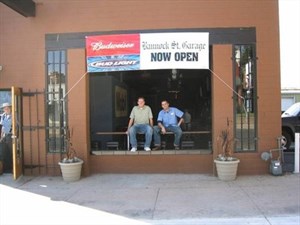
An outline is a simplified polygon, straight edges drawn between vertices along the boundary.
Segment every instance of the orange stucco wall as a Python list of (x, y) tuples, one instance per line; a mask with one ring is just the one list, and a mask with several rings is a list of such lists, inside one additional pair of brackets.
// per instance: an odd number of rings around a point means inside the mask
[[(256, 27), (257, 67), (258, 114), (258, 152), (250, 153), (239, 153), (237, 157), (241, 158), (239, 173), (244, 174), (267, 173), (267, 164), (260, 159), (261, 152), (277, 147), (277, 137), (281, 134), (280, 121), (280, 80), (279, 47), (278, 2), (274, 1), (249, 0), (231, 1), (216, 0), (208, 1), (176, 1), (176, 5), (172, 0), (156, 1), (145, 0), (141, 1), (128, 0), (104, 1), (62, 1), (40, 0), (36, 1), (36, 17), (26, 18), (0, 3), (0, 65), (4, 66), (0, 74), (0, 88), (15, 86), (21, 87), (24, 92), (33, 91), (43, 92), (45, 88), (45, 34), (100, 31), (144, 30), (155, 29), (173, 29), (245, 27)], [(89, 132), (88, 93), (89, 83), (85, 76), (68, 96), (68, 114), (69, 124), (74, 130), (74, 145), (78, 150), (78, 155), (85, 160), (84, 169), (84, 175), (99, 172), (193, 172), (213, 173), (213, 158), (217, 152), (212, 155), (202, 155), (153, 156), (149, 157), (141, 156), (132, 157), (124, 156), (89, 156)], [(232, 92), (214, 77), (212, 81), (213, 123), (213, 141), (216, 141), (216, 134), (224, 125), (225, 118), (232, 118), (233, 114), (232, 99)], [(30, 145), (25, 141), (31, 138), (25, 131), (24, 138), (25, 161), (30, 164), (30, 154), (35, 154), (34, 163), (47, 165), (40, 170), (45, 173), (52, 174), (59, 174), (57, 163), (59, 156), (46, 154), (44, 141), (45, 133), (42, 128), (34, 136), (39, 135), (40, 142)], [(230, 45), (214, 45), (213, 50), (213, 71), (224, 79), (228, 84), (232, 84), (232, 64), (231, 53), (232, 49)], [(70, 88), (85, 74), (85, 49), (69, 49), (67, 53), (68, 59), (68, 87)], [(29, 98), (24, 98), (24, 124), (44, 125), (44, 110), (43, 98), (39, 97), (38, 111), (34, 110), (29, 119)], [(36, 153), (40, 152), (41, 156)]]

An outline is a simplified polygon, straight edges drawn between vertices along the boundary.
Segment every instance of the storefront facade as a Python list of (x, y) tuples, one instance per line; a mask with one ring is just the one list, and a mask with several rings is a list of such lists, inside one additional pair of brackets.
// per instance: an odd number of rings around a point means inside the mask
[[(259, 174), (268, 172), (268, 164), (259, 158), (262, 152), (276, 148), (281, 131), (280, 122), (280, 82), (278, 1), (176, 1), (176, 5), (171, 1), (40, 1), (36, 2), (36, 17), (24, 17), (6, 6), (0, 5), (0, 81), (1, 96), (7, 96), (11, 86), (22, 88), (22, 117), (24, 174), (60, 174), (58, 164), (63, 146), (61, 135), (67, 126), (72, 132), (72, 141), (78, 156), (84, 160), (84, 175), (96, 173), (215, 173), (213, 160), (220, 153), (218, 137), (228, 122), (232, 125), (232, 132), (237, 140), (234, 146), (236, 156), (241, 159), (238, 174)], [(86, 37), (116, 36), (127, 34), (156, 34), (158, 38), (164, 34), (183, 35), (182, 48), (184, 41), (184, 37), (195, 34), (208, 34), (208, 68), (182, 68), (175, 64), (173, 68), (163, 68), (107, 71), (88, 71)], [(167, 98), (173, 106), (188, 111), (192, 118), (190, 127), (185, 127), (180, 150), (174, 150), (169, 146), (173, 135), (166, 137), (164, 150), (147, 152), (140, 150), (134, 153), (128, 151), (128, 141), (125, 133), (129, 115), (139, 96), (145, 97), (147, 103), (152, 109), (155, 120), (160, 109), (160, 101)], [(158, 54), (153, 60), (161, 61), (165, 55)], [(177, 59), (183, 59), (187, 61), (187, 55), (180, 54)], [(189, 62), (198, 57), (189, 55)]]

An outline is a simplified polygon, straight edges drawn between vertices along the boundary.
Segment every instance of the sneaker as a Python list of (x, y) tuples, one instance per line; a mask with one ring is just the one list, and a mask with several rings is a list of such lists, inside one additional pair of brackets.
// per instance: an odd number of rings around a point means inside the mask
[(148, 147), (145, 147), (144, 150), (146, 151), (150, 151), (152, 150)]
[(130, 151), (132, 152), (136, 152), (137, 150), (137, 148), (136, 147), (132, 147)]
[(174, 146), (175, 151), (176, 150), (180, 150), (179, 146)]
[(157, 146), (155, 147), (151, 150), (158, 151), (156, 150), (161, 150), (161, 146)]

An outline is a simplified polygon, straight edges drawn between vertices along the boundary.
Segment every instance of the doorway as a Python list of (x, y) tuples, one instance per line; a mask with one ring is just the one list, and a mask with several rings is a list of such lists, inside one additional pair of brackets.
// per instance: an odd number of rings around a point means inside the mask
[[(153, 113), (155, 125), (157, 116), (161, 108), (160, 104), (163, 99), (167, 99), (170, 103), (170, 105), (178, 108), (183, 111), (188, 111), (192, 118), (191, 126), (188, 128), (191, 131), (207, 131), (207, 133), (199, 135), (199, 133), (195, 135), (188, 134), (183, 136), (183, 140), (190, 140), (194, 141), (193, 149), (209, 149), (211, 141), (211, 73), (209, 70), (189, 69), (167, 69), (163, 70), (148, 70), (96, 73), (90, 74), (90, 110), (91, 144), (92, 150), (109, 150), (107, 146), (107, 142), (115, 142), (119, 143), (118, 150), (126, 149), (126, 141), (122, 135), (116, 136), (117, 132), (126, 132), (130, 112), (133, 106), (135, 106), (138, 97), (144, 97), (147, 105), (151, 107)], [(187, 129), (183, 127), (184, 132)]]
[[(15, 180), (23, 174), (23, 143), (22, 120), (22, 101), (21, 97), (22, 93), (22, 89), (14, 86), (10, 88), (12, 89), (0, 90), (0, 105), (2, 106), (0, 112), (0, 129), (1, 133), (0, 160), (3, 167), (4, 172), (12, 173), (13, 177)], [(2, 110), (4, 106), (4, 111)]]

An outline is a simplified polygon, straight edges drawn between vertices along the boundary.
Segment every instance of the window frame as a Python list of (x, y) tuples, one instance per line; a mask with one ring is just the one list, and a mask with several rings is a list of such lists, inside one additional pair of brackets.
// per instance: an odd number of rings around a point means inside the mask
[[(232, 47), (232, 53), (233, 83), (235, 88), (235, 92), (233, 98), (234, 136), (236, 140), (234, 151), (239, 153), (246, 152), (257, 152), (258, 146), (258, 141), (257, 132), (258, 128), (257, 123), (258, 119), (257, 88), (257, 65), (256, 48), (256, 44), (233, 44)], [(248, 127), (246, 131), (247, 133), (247, 137), (240, 140), (243, 136), (242, 132), (238, 132), (237, 126), (239, 121), (238, 110), (238, 106), (239, 90), (237, 90), (237, 81), (236, 76), (237, 72), (236, 69), (236, 65), (238, 57), (237, 58), (236, 50), (237, 46), (245, 46), (249, 46), (251, 49), (251, 59), (250, 57), (251, 65), (251, 69), (247, 68), (252, 78), (250, 84), (248, 83), (251, 87), (248, 87), (248, 89), (252, 89), (250, 95), (251, 93), (251, 98), (249, 98), (249, 94), (247, 91), (246, 93), (248, 96), (242, 93), (243, 98), (244, 96), (243, 105), (243, 110), (248, 112), (241, 113), (240, 120), (246, 119), (248, 123), (247, 125)], [(249, 99), (253, 102), (251, 105), (252, 109), (249, 113), (245, 100)], [(251, 120), (251, 115), (253, 115), (253, 123), (254, 129), (249, 128), (250, 124), (249, 120)], [(243, 130), (243, 122), (241, 122), (241, 127)], [(251, 130), (254, 133), (251, 137)], [(253, 148), (249, 147), (253, 145)], [(244, 118), (242, 117), (244, 113)], [(242, 135), (237, 135), (240, 133)], [(240, 59), (242, 58), (240, 55)]]
[[(68, 124), (67, 102), (63, 98), (67, 90), (67, 49), (47, 49), (45, 59), (46, 57), (46, 62), (45, 85), (46, 89), (45, 104), (45, 111), (46, 119), (45, 117), (46, 131), (46, 149), (47, 153), (61, 153), (65, 152), (65, 142), (63, 136), (64, 133)], [(53, 143), (51, 140), (52, 138), (50, 134), (51, 128), (55, 134), (54, 136), (55, 140), (54, 147), (51, 147)], [(51, 114), (49, 106), (49, 103), (54, 101), (54, 112)], [(50, 124), (50, 116), (54, 115), (55, 122), (58, 126)], [(53, 80), (55, 80), (54, 83), (53, 91), (50, 90), (51, 85), (53, 85)], [(50, 75), (52, 73), (53, 78), (51, 80)], [(52, 58), (49, 57), (52, 52)], [(59, 91), (55, 92), (57, 87)], [(52, 95), (53, 99), (49, 96)]]

